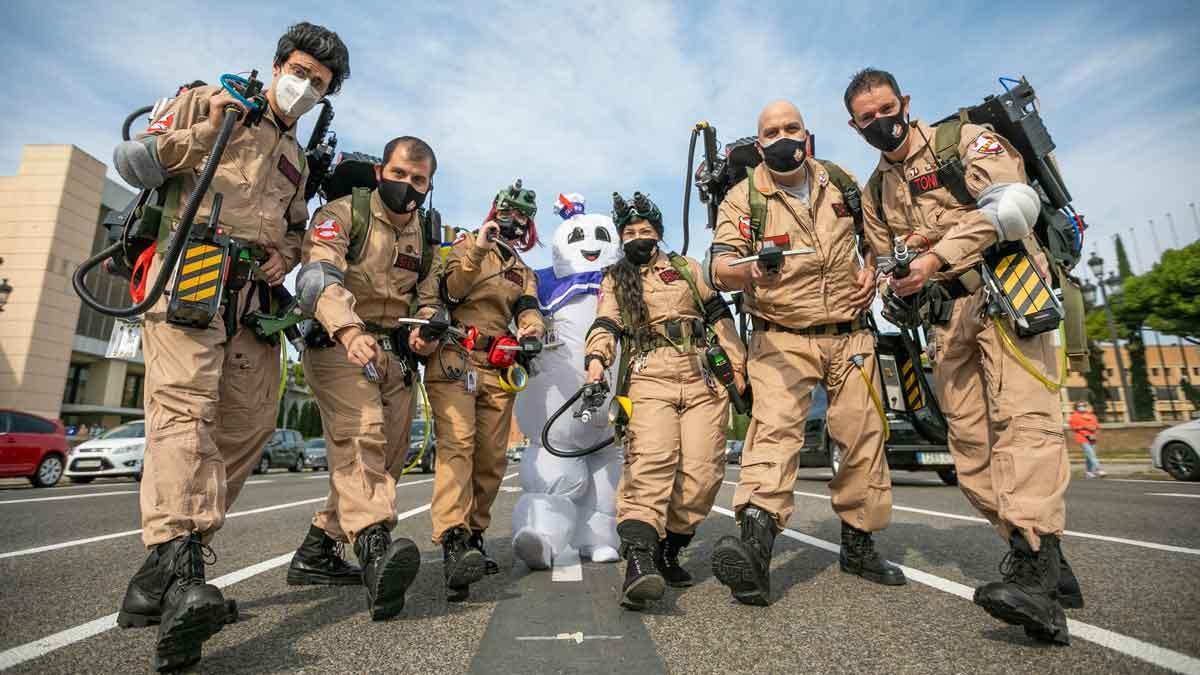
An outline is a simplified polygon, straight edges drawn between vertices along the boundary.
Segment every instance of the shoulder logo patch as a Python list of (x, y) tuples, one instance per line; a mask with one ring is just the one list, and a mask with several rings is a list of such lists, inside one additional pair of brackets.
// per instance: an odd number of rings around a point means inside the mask
[(997, 137), (989, 133), (982, 133), (973, 142), (971, 150), (981, 155), (1000, 155), (1004, 153), (1004, 148)]
[(171, 112), (166, 116), (153, 122), (146, 130), (146, 134), (160, 134), (168, 131), (173, 123), (175, 115), (175, 112)]
[(314, 226), (312, 230), (312, 235), (314, 239), (322, 241), (329, 241), (337, 238), (341, 230), (339, 225), (334, 219), (330, 218)]
[(748, 240), (752, 239), (751, 224), (751, 216), (740, 216), (737, 224), (739, 233), (743, 238)]

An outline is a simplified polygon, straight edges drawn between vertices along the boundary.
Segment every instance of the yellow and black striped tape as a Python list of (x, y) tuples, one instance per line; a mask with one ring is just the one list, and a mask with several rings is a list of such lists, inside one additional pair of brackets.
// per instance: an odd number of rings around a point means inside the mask
[(1028, 256), (1021, 252), (1005, 255), (994, 268), (995, 275), (1013, 308), (1022, 316), (1028, 316), (1051, 307), (1051, 291), (1041, 280)]
[(909, 410), (914, 411), (921, 409), (925, 406), (922, 389), (919, 385), (918, 377), (918, 373), (914, 371), (911, 358), (900, 361), (900, 377)]
[(216, 294), (220, 286), (224, 255), (224, 250), (220, 247), (204, 244), (191, 245), (185, 252), (177, 280), (176, 289), (177, 297), (183, 301), (198, 302), (207, 300)]

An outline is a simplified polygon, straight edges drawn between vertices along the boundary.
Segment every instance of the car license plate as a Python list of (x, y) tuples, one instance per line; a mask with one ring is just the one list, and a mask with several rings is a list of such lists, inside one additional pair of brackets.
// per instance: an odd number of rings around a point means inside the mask
[(924, 465), (953, 465), (953, 460), (950, 453), (946, 452), (917, 452), (917, 459), (918, 463)]
[(75, 468), (80, 469), (97, 469), (101, 467), (101, 461), (98, 459), (80, 459), (75, 464)]

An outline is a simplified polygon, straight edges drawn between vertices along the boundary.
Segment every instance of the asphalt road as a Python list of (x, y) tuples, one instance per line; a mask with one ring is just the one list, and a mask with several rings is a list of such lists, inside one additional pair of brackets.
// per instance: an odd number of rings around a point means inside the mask
[[(837, 520), (830, 509), (824, 471), (804, 470), (796, 486), (797, 512), (776, 544), (772, 573), (774, 603), (766, 609), (737, 605), (711, 575), (707, 559), (717, 538), (737, 531), (728, 508), (739, 470), (731, 466), (715, 510), (683, 557), (699, 584), (682, 592), (670, 590), (662, 603), (643, 613), (623, 612), (616, 603), (624, 565), (587, 564), (533, 573), (511, 559), (508, 524), (519, 490), (513, 466), (498, 499), (486, 545), (504, 571), (475, 585), (468, 603), (447, 603), (441, 583), (441, 552), (429, 541), (431, 476), (406, 476), (398, 490), (399, 533), (415, 539), (424, 554), (422, 569), (400, 618), (375, 624), (366, 617), (361, 588), (288, 587), (285, 568), (326, 488), (326, 474), (274, 472), (251, 479), (214, 546), (218, 559), (207, 573), (242, 607), (243, 619), (208, 641), (198, 672), (609, 673), (1113, 673), (1200, 672), (1200, 485), (1163, 481), (1074, 481), (1068, 495), (1069, 533), (1063, 546), (1083, 585), (1087, 606), (1070, 612), (1072, 646), (1046, 647), (1030, 642), (1021, 631), (991, 619), (969, 601), (972, 587), (995, 578), (1005, 546), (988, 526), (978, 521), (960, 493), (929, 474), (896, 473), (894, 524), (876, 539), (886, 557), (907, 567), (909, 585), (887, 589), (841, 573), (836, 565)], [(128, 578), (142, 561), (135, 482), (115, 480), (35, 491), (14, 481), (0, 488), (0, 668), (26, 673), (149, 672), (154, 629), (115, 629), (115, 614)]]

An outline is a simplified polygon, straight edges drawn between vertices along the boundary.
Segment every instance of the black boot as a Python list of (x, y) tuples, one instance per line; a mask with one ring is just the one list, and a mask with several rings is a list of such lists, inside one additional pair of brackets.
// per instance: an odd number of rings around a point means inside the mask
[(1059, 556), (1061, 561), (1058, 585), (1058, 599), (1061, 606), (1065, 609), (1079, 609), (1084, 607), (1084, 601), (1079, 583), (1070, 565), (1061, 550), (1060, 545)]
[(769, 571), (773, 543), (779, 530), (772, 515), (754, 505), (743, 508), (740, 521), (741, 537), (725, 536), (717, 542), (712, 555), (712, 565), (714, 576), (723, 584), (729, 587), (734, 598), (744, 604), (768, 606), (770, 594)]
[(479, 551), (483, 558), (483, 569), (485, 575), (493, 575), (499, 573), (500, 569), (498, 563), (489, 557), (483, 547), (483, 531), (472, 531), (470, 538), (468, 540), (469, 547)]
[(348, 563), (342, 558), (343, 545), (330, 537), (321, 529), (315, 525), (311, 526), (302, 544), (293, 556), (286, 578), (288, 585), (360, 585), (362, 581), (362, 569)]
[(843, 521), (841, 532), (840, 568), (844, 572), (857, 575), (872, 582), (884, 585), (897, 586), (906, 584), (906, 577), (900, 568), (881, 558), (875, 550), (871, 533), (857, 529)]
[(1039, 551), (1035, 553), (1020, 532), (1014, 531), (1010, 538), (1010, 550), (1001, 563), (1003, 581), (988, 583), (976, 589), (973, 601), (994, 617), (1012, 625), (1021, 625), (1028, 636), (1040, 642), (1070, 644), (1066, 616), (1057, 600), (1061, 561), (1058, 538), (1053, 535), (1041, 535)]
[(681, 565), (678, 558), (680, 552), (689, 545), (694, 535), (676, 533), (668, 531), (666, 538), (660, 541), (656, 553), (655, 563), (665, 580), (667, 585), (673, 587), (689, 587), (693, 585), (693, 578)]
[[(166, 559), (160, 554), (161, 546), (156, 546), (150, 552), (142, 566), (130, 580), (122, 603), (118, 613), (117, 622), (121, 628), (147, 627), (160, 624), (162, 598), (172, 578), (170, 559)], [(226, 612), (224, 620), (226, 624), (236, 623), (238, 617), (237, 601), (233, 599), (226, 599)]]
[(469, 585), (480, 580), (484, 574), (484, 558), (480, 551), (468, 545), (468, 534), (464, 528), (454, 528), (443, 535), (442, 540), (444, 559), (444, 574), (448, 600), (457, 602), (466, 600), (469, 593)]
[(405, 603), (405, 593), (417, 574), (420, 564), (420, 553), (413, 541), (402, 537), (393, 542), (387, 530), (381, 525), (377, 524), (369, 527), (358, 534), (355, 540), (354, 548), (362, 569), (361, 578), (366, 591), (368, 609), (372, 620), (380, 621), (393, 617), (401, 612)]
[(638, 610), (644, 609), (647, 603), (660, 599), (665, 591), (665, 580), (656, 568), (654, 559), (658, 546), (658, 536), (654, 527), (642, 521), (627, 520), (618, 524), (617, 530), (621, 541), (622, 554), (627, 559), (627, 565), (620, 604), (627, 609)]
[(227, 611), (226, 602), (220, 590), (205, 581), (204, 554), (212, 551), (202, 544), (200, 534), (194, 533), (159, 545), (158, 550), (161, 561), (168, 566), (169, 581), (162, 597), (160, 622), (157, 639), (154, 666), (158, 672), (169, 672), (188, 667), (200, 660), (202, 644), (223, 628)]

